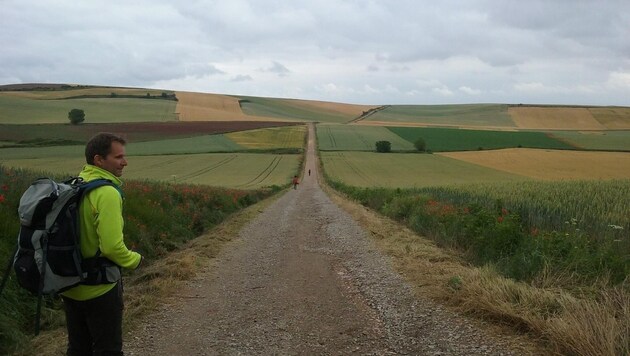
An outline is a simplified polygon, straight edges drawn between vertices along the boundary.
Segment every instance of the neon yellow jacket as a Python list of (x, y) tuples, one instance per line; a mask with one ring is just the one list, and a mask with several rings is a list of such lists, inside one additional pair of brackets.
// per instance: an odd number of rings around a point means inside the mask
[[(122, 213), (123, 201), (121, 194), (114, 186), (103, 186), (89, 192), (84, 198), (80, 207), (80, 236), (81, 252), (85, 258), (94, 257), (99, 249), (102, 257), (107, 258), (119, 266), (128, 269), (134, 269), (141, 263), (141, 255), (128, 249), (124, 243), (123, 234), (124, 221)], [(76, 300), (86, 300), (93, 299), (104, 294), (113, 288), (117, 283), (112, 284), (90, 285), (79, 285), (62, 293), (63, 296)], [(87, 164), (78, 175), (86, 181), (90, 181), (101, 178), (108, 179), (118, 186), (122, 186), (122, 181), (111, 173), (96, 166)]]

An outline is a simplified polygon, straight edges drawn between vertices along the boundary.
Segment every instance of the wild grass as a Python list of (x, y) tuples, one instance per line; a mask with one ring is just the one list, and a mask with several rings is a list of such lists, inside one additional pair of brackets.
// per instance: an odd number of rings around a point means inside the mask
[[(161, 266), (159, 260), (180, 249), (196, 237), (218, 225), (233, 214), (269, 196), (279, 189), (241, 190), (214, 188), (197, 185), (174, 184), (143, 181), (127, 181), (124, 187), (126, 197), (124, 210), (125, 218), (125, 241), (128, 247), (132, 246), (146, 257), (147, 264)], [(22, 350), (26, 354), (33, 351), (25, 341), (32, 339), (35, 302), (34, 298), (17, 286), (16, 281), (12, 277), (0, 297), (0, 350), (3, 354)], [(42, 174), (0, 166), (0, 261), (7, 261), (14, 250), (19, 224), (16, 210), (20, 196), (30, 183)], [(55, 330), (63, 326), (63, 314), (60, 310), (59, 302), (54, 298), (48, 298), (43, 309), (42, 326), (45, 335), (55, 334), (60, 332)], [(165, 273), (173, 279), (189, 276), (194, 265), (194, 259), (185, 256), (166, 259), (171, 264)], [(143, 280), (156, 278), (160, 275), (150, 276), (160, 268), (156, 267), (151, 273), (149, 268), (141, 270), (140, 275), (133, 273), (128, 278), (137, 278), (139, 283)], [(134, 301), (136, 310), (152, 306), (144, 301)], [(137, 295), (133, 298), (152, 298)]]
[[(538, 348), (528, 348), (513, 351), (523, 354), (619, 355), (627, 355), (630, 351), (630, 292), (626, 281), (613, 287), (606, 276), (589, 283), (569, 272), (556, 274), (546, 267), (536, 278), (529, 282), (507, 278), (499, 272), (496, 264), (489, 263), (479, 267), (472, 267), (466, 260), (466, 253), (438, 246), (435, 242), (377, 213), (380, 210), (369, 210), (360, 205), (348, 201), (332, 193), (334, 200), (353, 215), (372, 237), (378, 247), (391, 256), (396, 267), (416, 288), (418, 294), (446, 303), (456, 310), (513, 329), (510, 339), (530, 341), (519, 345), (530, 344), (532, 338), (542, 342)], [(368, 202), (367, 206), (380, 206), (376, 202)], [(360, 200), (365, 206), (366, 201)], [(375, 201), (380, 199), (374, 196)]]

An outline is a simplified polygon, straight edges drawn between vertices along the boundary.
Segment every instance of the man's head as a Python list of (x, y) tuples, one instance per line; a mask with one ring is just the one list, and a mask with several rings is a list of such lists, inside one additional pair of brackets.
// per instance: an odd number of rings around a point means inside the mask
[(122, 176), (122, 170), (127, 164), (125, 156), (125, 147), (126, 141), (120, 137), (110, 133), (99, 133), (90, 139), (86, 146), (85, 152), (86, 160), (88, 164), (94, 165), (107, 171), (118, 177)]

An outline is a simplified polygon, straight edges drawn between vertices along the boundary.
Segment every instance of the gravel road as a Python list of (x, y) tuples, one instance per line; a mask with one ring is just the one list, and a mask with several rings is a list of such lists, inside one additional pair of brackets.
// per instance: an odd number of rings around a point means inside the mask
[[(328, 355), (350, 354), (373, 355), (408, 354), (413, 355), (511, 355), (510, 341), (489, 334), (437, 304), (414, 295), (411, 286), (393, 270), (388, 259), (375, 249), (360, 226), (345, 212), (335, 205), (319, 187), (313, 140), (309, 140), (305, 169), (306, 174), (297, 190), (291, 189), (266, 209), (240, 232), (239, 238), (228, 244), (216, 259), (215, 267), (200, 273), (126, 339), (126, 354), (133, 355)], [(309, 138), (315, 137), (311, 125)]]

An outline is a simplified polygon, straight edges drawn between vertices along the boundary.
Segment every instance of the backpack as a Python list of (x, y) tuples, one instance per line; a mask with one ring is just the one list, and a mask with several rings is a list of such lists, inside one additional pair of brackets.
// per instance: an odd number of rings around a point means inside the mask
[(18, 210), (21, 225), (18, 236), (18, 245), (12, 263), (19, 285), (38, 296), (36, 320), (36, 335), (39, 331), (39, 321), (42, 295), (54, 295), (81, 284), (92, 285), (117, 282), (121, 276), (120, 268), (112, 262), (100, 255), (100, 249), (94, 258), (82, 258), (80, 246), (79, 206), (84, 195), (96, 188), (107, 185), (118, 187), (108, 180), (102, 179), (86, 182), (81, 178), (75, 177), (59, 183), (49, 178), (40, 178), (34, 181), (21, 197)]

